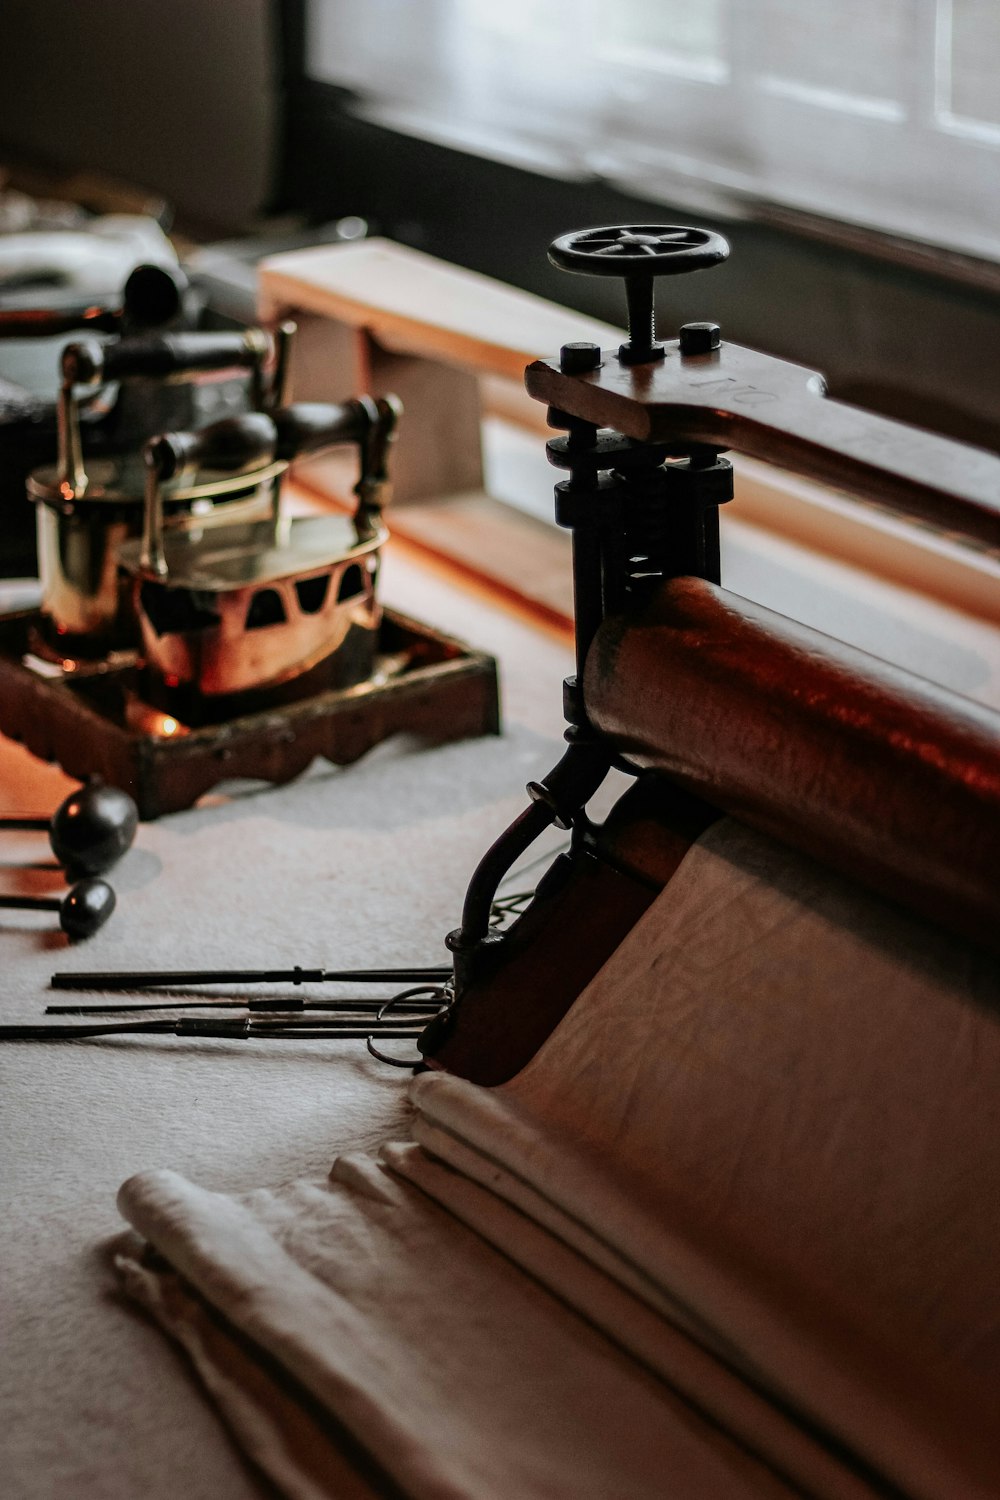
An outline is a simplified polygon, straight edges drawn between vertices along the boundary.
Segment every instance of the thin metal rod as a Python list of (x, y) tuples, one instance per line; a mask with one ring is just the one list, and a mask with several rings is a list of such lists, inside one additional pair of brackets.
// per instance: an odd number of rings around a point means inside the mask
[(7, 909), (24, 909), (50, 911), (60, 911), (62, 904), (61, 898), (51, 897), (0, 895), (0, 908)]
[(245, 970), (132, 971), (89, 972), (67, 971), (52, 974), (49, 986), (54, 989), (91, 990), (128, 990), (198, 984), (314, 983), (324, 982), (381, 983), (409, 982), (416, 983), (441, 983), (451, 977), (451, 966), (437, 966), (351, 970), (305, 969), (297, 966), (289, 969)]
[(242, 1039), (255, 1038), (295, 1038), (364, 1039), (374, 1035), (387, 1038), (413, 1038), (419, 1036), (424, 1027), (371, 1019), (364, 1024), (323, 1025), (315, 1021), (262, 1021), (249, 1018), (234, 1020), (199, 1018), (182, 1018), (177, 1020), (155, 1020), (78, 1024), (41, 1024), (25, 1023), (0, 1025), (0, 1041), (67, 1041), (122, 1034), (129, 1034)]
[[(89, 1004), (51, 1004), (45, 1007), (45, 1014), (58, 1015), (129, 1014), (164, 1011), (219, 1010), (240, 1010), (253, 1013), (290, 1012), (308, 1012), (356, 1014), (375, 1014), (394, 1003), (396, 996), (381, 997), (352, 997), (327, 1001), (306, 1001), (296, 997), (273, 999), (220, 999), (193, 1001), (165, 999), (161, 1002)], [(394, 1009), (394, 1015), (432, 1015), (442, 1008), (444, 999), (409, 1000)]]
[(655, 347), (654, 281), (652, 276), (635, 274), (625, 277), (625, 287), (628, 315), (629, 341), (628, 346), (634, 361), (640, 356), (650, 357)]
[(310, 1039), (344, 1039), (369, 1040), (376, 1036), (381, 1039), (418, 1039), (423, 1033), (425, 1026), (386, 1025), (331, 1029), (313, 1024), (307, 1027), (293, 1030), (276, 1026), (270, 1029), (259, 1024), (248, 1035), (252, 1038), (312, 1040)]

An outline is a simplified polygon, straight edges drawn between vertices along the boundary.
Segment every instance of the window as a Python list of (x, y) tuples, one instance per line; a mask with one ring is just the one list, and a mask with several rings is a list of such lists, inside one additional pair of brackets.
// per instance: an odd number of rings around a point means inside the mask
[(617, 0), (613, 7), (594, 0), (421, 0), (307, 0), (307, 69), (312, 76), (356, 91), (358, 113), (398, 129), (563, 176), (599, 179), (629, 191), (726, 213), (766, 201), (987, 257), (1000, 255), (1000, 99), (994, 83), (1000, 70), (1000, 9), (995, 0), (706, 0)]

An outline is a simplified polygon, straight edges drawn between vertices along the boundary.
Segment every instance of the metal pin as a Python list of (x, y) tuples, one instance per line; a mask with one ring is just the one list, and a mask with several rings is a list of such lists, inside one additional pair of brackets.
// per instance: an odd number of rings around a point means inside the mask
[[(221, 1010), (243, 1010), (251, 1013), (306, 1012), (355, 1014), (377, 1014), (393, 997), (351, 997), (322, 1001), (306, 1001), (296, 997), (239, 1000), (223, 998), (194, 1001), (165, 999), (161, 1002), (75, 1005), (49, 1004), (45, 1009), (45, 1014), (58, 1015), (129, 1014), (164, 1011)], [(414, 1014), (432, 1014), (442, 1007), (443, 999), (410, 1002), (402, 1008)]]
[(443, 983), (451, 977), (452, 969), (446, 966), (349, 970), (306, 969), (296, 966), (290, 969), (244, 970), (129, 971), (92, 972), (66, 971), (53, 974), (49, 982), (52, 989), (95, 990), (127, 990), (204, 984), (311, 983), (346, 981), (354, 983)]
[(71, 941), (87, 938), (97, 931), (106, 921), (115, 908), (115, 893), (106, 882), (98, 878), (87, 878), (72, 886), (64, 897), (0, 895), (0, 909), (20, 909), (58, 912), (60, 925)]
[(0, 1025), (0, 1041), (70, 1041), (116, 1035), (171, 1035), (183, 1037), (250, 1039), (254, 1038), (343, 1039), (367, 1039), (377, 1034), (381, 1038), (416, 1038), (424, 1027), (371, 1017), (364, 1025), (285, 1020), (264, 1021), (246, 1017), (241, 1019), (191, 1018), (75, 1024), (12, 1023)]

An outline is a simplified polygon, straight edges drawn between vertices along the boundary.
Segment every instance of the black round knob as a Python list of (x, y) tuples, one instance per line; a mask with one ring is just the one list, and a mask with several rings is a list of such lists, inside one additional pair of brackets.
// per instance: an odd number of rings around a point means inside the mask
[(97, 878), (86, 878), (74, 885), (62, 900), (59, 909), (60, 926), (72, 942), (92, 936), (106, 922), (115, 908), (116, 900), (114, 890), (104, 881)]
[(97, 780), (92, 780), (68, 796), (52, 816), (49, 829), (50, 842), (57, 859), (74, 874), (93, 876), (108, 870), (131, 846), (138, 826), (138, 812), (134, 800), (121, 789), (105, 785)]
[(123, 313), (130, 330), (161, 328), (177, 319), (183, 308), (184, 298), (188, 288), (188, 279), (179, 267), (156, 263), (144, 263), (135, 267), (126, 281), (123, 292)]
[(556, 239), (549, 248), (549, 259), (556, 266), (571, 273), (607, 276), (614, 275), (624, 277), (629, 319), (629, 340), (618, 351), (622, 362), (632, 365), (662, 358), (664, 349), (655, 339), (653, 284), (654, 277), (690, 272), (713, 267), (728, 258), (729, 246), (723, 235), (693, 226), (645, 225), (605, 226), (566, 234)]

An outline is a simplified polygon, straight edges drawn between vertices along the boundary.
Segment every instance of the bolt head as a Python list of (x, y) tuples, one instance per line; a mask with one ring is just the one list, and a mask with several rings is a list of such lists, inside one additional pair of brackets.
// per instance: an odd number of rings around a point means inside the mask
[(721, 331), (718, 324), (711, 322), (693, 322), (683, 325), (680, 330), (679, 343), (681, 355), (697, 355), (706, 354), (718, 349), (721, 344)]
[(595, 343), (582, 341), (564, 344), (560, 350), (560, 369), (562, 373), (573, 374), (583, 374), (597, 369), (602, 362), (600, 347)]

